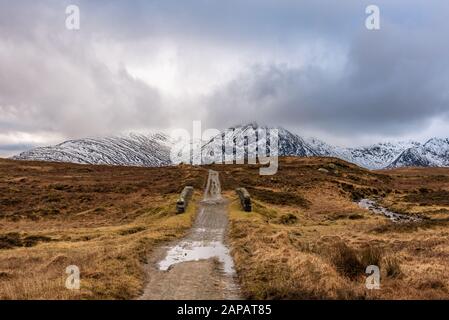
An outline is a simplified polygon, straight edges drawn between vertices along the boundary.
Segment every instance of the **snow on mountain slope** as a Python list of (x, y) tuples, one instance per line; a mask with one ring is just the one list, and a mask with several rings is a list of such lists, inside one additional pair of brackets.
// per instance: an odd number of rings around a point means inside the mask
[(388, 166), (389, 168), (400, 167), (408, 167), (412, 166), (423, 167), (445, 167), (449, 166), (449, 139), (433, 138), (422, 145), (418, 145), (408, 149), (403, 152), (392, 162)]
[[(237, 159), (246, 157), (249, 152), (252, 155), (257, 154), (258, 147), (266, 147), (265, 155), (270, 155), (270, 130), (276, 129), (278, 133), (278, 156), (301, 156), (301, 157), (316, 156), (316, 153), (303, 138), (280, 127), (276, 127), (260, 126), (255, 123), (237, 126), (229, 128), (218, 135), (203, 145), (202, 149), (203, 159), (203, 163), (211, 163), (217, 160), (224, 161), (225, 154), (232, 155)], [(238, 147), (243, 149), (244, 145), (246, 149), (244, 154), (240, 155), (236, 155)], [(221, 154), (215, 154), (214, 149), (217, 149), (217, 145), (222, 146), (221, 150)], [(245, 138), (249, 136), (259, 137), (255, 141), (251, 141)], [(231, 146), (232, 149), (227, 152), (225, 146)], [(220, 152), (220, 148), (216, 151)]]
[(352, 162), (352, 156), (350, 151), (346, 148), (331, 145), (321, 140), (314, 138), (307, 138), (305, 141), (307, 142), (310, 148), (314, 151), (317, 156), (326, 157), (334, 157), (348, 161)]
[(431, 166), (449, 166), (449, 139), (433, 138), (425, 143), (422, 147), (418, 149), (430, 162)]
[[(245, 125), (235, 126), (224, 131), (209, 141), (197, 141), (186, 145), (180, 149), (191, 150), (194, 145), (200, 149), (202, 157), (188, 152), (181, 162), (190, 162), (193, 155), (197, 162), (204, 164), (224, 161), (224, 155), (227, 151), (237, 158), (242, 158), (247, 155), (235, 155), (237, 150), (245, 145), (246, 150), (255, 153), (258, 146), (263, 146), (270, 150), (269, 135), (270, 129), (277, 129), (279, 134), (278, 139), (279, 147), (278, 156), (293, 156), (308, 157), (312, 156), (335, 157), (369, 169), (377, 169), (410, 166), (449, 166), (449, 139), (433, 138), (423, 144), (412, 141), (392, 143), (384, 142), (363, 147), (347, 148), (333, 146), (318, 139), (311, 138), (305, 139), (280, 127), (259, 126), (254, 123)], [(161, 166), (175, 164), (170, 161), (170, 152), (174, 144), (173, 140), (164, 134), (157, 133), (148, 136), (136, 134), (118, 137), (92, 138), (67, 141), (55, 146), (38, 148), (24, 152), (12, 158), (22, 160), (36, 160), (94, 164), (126, 165), (137, 166)], [(259, 136), (259, 130), (261, 134), (257, 143), (253, 142), (246, 146), (245, 137), (255, 132)], [(226, 151), (225, 145), (236, 147)], [(217, 146), (216, 142), (220, 142), (221, 153)], [(267, 138), (262, 132), (267, 132)], [(224, 146), (221, 141), (225, 141)]]
[(312, 138), (307, 140), (311, 147), (321, 156), (330, 157), (330, 156), (342, 159), (347, 161), (369, 169), (378, 169), (385, 168), (401, 154), (406, 149), (421, 145), (417, 142), (411, 141), (394, 143), (384, 142), (362, 147), (350, 148), (335, 147), (328, 144), (317, 139)]
[(388, 168), (405, 167), (409, 166), (420, 167), (425, 167), (430, 166), (430, 161), (421, 154), (420, 153), (417, 149), (418, 148), (410, 148), (406, 150), (401, 154), (401, 155), (390, 164), (389, 163)]
[(365, 147), (353, 148), (349, 148), (347, 149), (350, 155), (346, 160), (357, 164), (363, 167), (371, 169), (381, 169), (386, 167), (393, 161), (405, 150), (409, 148), (415, 147), (421, 145), (417, 142), (410, 141), (408, 142), (398, 142), (396, 143), (384, 142)]
[(127, 136), (99, 138), (90, 138), (75, 140), (70, 140), (54, 146), (36, 148), (22, 153), (12, 158), (19, 160), (34, 160), (45, 161), (66, 162), (84, 164), (130, 165), (131, 166), (159, 166), (170, 165), (170, 151), (171, 143), (169, 137), (159, 133), (147, 136), (136, 134), (131, 134)]
[[(352, 148), (345, 148), (330, 145), (318, 139), (312, 138), (304, 139), (297, 135), (281, 127), (275, 127), (259, 126), (256, 123), (245, 125), (229, 128), (232, 132), (228, 139), (235, 143), (243, 140), (238, 137), (246, 136), (250, 130), (256, 131), (259, 129), (264, 129), (268, 131), (271, 129), (277, 129), (279, 133), (279, 156), (295, 156), (308, 157), (313, 156), (336, 157), (369, 169), (379, 169), (387, 167), (393, 161), (405, 150), (412, 147), (420, 146), (420, 143), (412, 141), (393, 143), (386, 142), (364, 147)], [(203, 154), (206, 154), (206, 163), (210, 163), (214, 161), (213, 149), (216, 138), (227, 141), (224, 132), (207, 143), (203, 147)], [(256, 150), (256, 144), (249, 146), (249, 150)], [(262, 138), (262, 145), (266, 142)], [(223, 155), (225, 150), (222, 150)]]

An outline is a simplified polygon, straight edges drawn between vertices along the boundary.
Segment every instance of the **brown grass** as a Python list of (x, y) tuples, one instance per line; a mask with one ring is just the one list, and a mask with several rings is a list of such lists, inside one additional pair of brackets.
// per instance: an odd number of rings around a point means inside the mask
[[(171, 168), (131, 168), (100, 166), (89, 166), (0, 160), (0, 299), (126, 299), (138, 296), (145, 282), (143, 270), (146, 256), (157, 244), (182, 236), (191, 225), (194, 207), (185, 215), (175, 215), (174, 203), (183, 186), (192, 184), (198, 192), (203, 189), (208, 167), (219, 171), (225, 195), (231, 200), (230, 213), (229, 241), (244, 297), (256, 299), (449, 299), (449, 275), (448, 270), (449, 252), (448, 205), (444, 197), (449, 190), (449, 170), (435, 168), (390, 170), (374, 172), (331, 158), (282, 158), (278, 173), (273, 176), (260, 176), (257, 165), (210, 166), (205, 168), (182, 166)], [(380, 204), (400, 213), (418, 215), (425, 218), (420, 224), (393, 224), (385, 218), (359, 208), (353, 201), (362, 197), (377, 199)], [(79, 265), (81, 272), (81, 290), (77, 292), (64, 289), (65, 269), (70, 264)], [(366, 290), (365, 285), (365, 267), (370, 264), (379, 265), (381, 272), (381, 290)], [(253, 212), (247, 214), (241, 210), (234, 191), (235, 187), (246, 187), (253, 196)]]
[[(446, 221), (449, 211), (443, 201), (435, 202), (435, 198), (430, 202), (410, 203), (408, 196), (416, 195), (417, 190), (425, 185), (432, 196), (434, 190), (449, 190), (449, 169), (410, 169), (412, 173), (406, 174), (407, 170), (402, 170), (399, 176), (396, 171), (371, 172), (351, 165), (338, 166), (338, 172), (328, 165), (339, 162), (332, 159), (289, 159), (281, 159), (281, 168), (275, 177), (258, 177), (257, 171), (230, 169), (227, 175), (243, 187), (257, 186), (257, 189), (294, 193), (308, 201), (305, 207), (293, 202), (280, 203), (256, 194), (253, 212), (248, 214), (241, 210), (234, 194), (227, 195), (234, 201), (231, 208), (230, 240), (238, 274), (246, 298), (275, 299), (448, 299), (449, 278), (447, 274), (449, 257), (449, 230)], [(393, 224), (387, 219), (359, 208), (353, 201), (362, 197), (377, 199), (381, 204), (405, 214), (421, 215), (427, 218), (419, 224)], [(365, 288), (365, 270), (368, 265), (379, 265), (381, 272), (381, 290), (369, 290)], [(294, 215), (294, 223), (285, 223), (290, 215)], [(322, 167), (328, 170), (327, 174), (317, 170)]]
[[(39, 163), (17, 162), (0, 160), (1, 188), (0, 217), (0, 299), (129, 299), (139, 295), (144, 285), (144, 274), (143, 267), (148, 253), (162, 241), (169, 241), (183, 235), (191, 225), (196, 205), (191, 205), (185, 214), (175, 215), (175, 205), (178, 191), (186, 184), (191, 184), (201, 190), (206, 171), (198, 169), (184, 170), (180, 168), (150, 169)], [(69, 264), (78, 266), (81, 273), (81, 287), (79, 291), (65, 289), (65, 281), (68, 275), (64, 272)]]

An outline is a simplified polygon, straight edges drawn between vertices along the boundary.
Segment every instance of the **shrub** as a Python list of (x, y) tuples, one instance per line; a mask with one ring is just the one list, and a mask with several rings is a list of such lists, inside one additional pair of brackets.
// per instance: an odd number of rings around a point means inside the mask
[(291, 225), (296, 223), (298, 219), (297, 218), (296, 216), (290, 213), (286, 214), (284, 214), (280, 216), (279, 221), (279, 223), (287, 225)]
[(386, 276), (392, 278), (396, 278), (402, 275), (402, 271), (401, 270), (399, 260), (395, 257), (389, 256), (384, 259), (383, 264), (386, 274)]
[(361, 262), (364, 266), (365, 267), (372, 265), (380, 266), (383, 254), (383, 250), (378, 247), (369, 246), (361, 250), (360, 255)]
[(366, 267), (370, 265), (376, 265), (380, 267), (383, 255), (383, 251), (380, 247), (368, 246), (359, 250), (350, 247), (343, 242), (339, 242), (331, 248), (331, 261), (334, 265), (339, 273), (351, 279), (355, 279), (358, 275), (364, 274)]
[(331, 260), (334, 265), (339, 273), (350, 278), (354, 278), (363, 272), (364, 272), (364, 268), (357, 255), (357, 251), (342, 242), (338, 242), (332, 249)]

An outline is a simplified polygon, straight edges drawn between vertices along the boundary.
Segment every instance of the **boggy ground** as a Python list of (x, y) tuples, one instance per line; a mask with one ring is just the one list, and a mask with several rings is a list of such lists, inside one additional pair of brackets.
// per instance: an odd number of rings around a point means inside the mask
[[(183, 236), (191, 227), (196, 209), (194, 203), (185, 214), (176, 215), (175, 204), (178, 195), (184, 184), (192, 185), (201, 190), (208, 172), (197, 168), (134, 168), (0, 160), (0, 299), (131, 299), (141, 294), (145, 278), (144, 266), (148, 252), (164, 243)], [(64, 272), (69, 265), (78, 265), (81, 275), (81, 291), (66, 290), (65, 282), (68, 275)]]
[[(262, 177), (258, 175), (257, 168), (236, 168), (224, 173), (226, 184), (247, 186), (253, 197), (254, 209), (252, 213), (243, 212), (233, 193), (228, 194), (234, 201), (231, 205), (230, 239), (232, 251), (244, 296), (253, 299), (449, 299), (449, 208), (446, 195), (449, 191), (449, 169), (406, 169), (371, 172), (336, 159), (309, 158), (305, 159), (286, 158), (281, 160), (278, 175)], [(361, 208), (354, 202), (362, 198), (371, 198), (388, 208), (406, 214), (421, 216), (421, 223), (396, 224), (385, 218)], [(365, 270), (368, 265), (379, 265), (381, 273), (381, 290), (367, 290), (365, 286), (366, 275)]]
[[(105, 299), (126, 299), (140, 297), (145, 286), (145, 264), (150, 253), (188, 234), (197, 208), (192, 204), (186, 214), (175, 215), (174, 203), (183, 186), (192, 185), (196, 188), (195, 201), (200, 199), (209, 167), (219, 171), (224, 193), (229, 200), (230, 221), (228, 239), (243, 297), (266, 299), (412, 299), (449, 299), (449, 203), (449, 169), (403, 169), (372, 172), (340, 160), (329, 158), (281, 158), (278, 174), (271, 176), (259, 176), (258, 165), (216, 165), (203, 168), (184, 166), (169, 168), (137, 168), (81, 165), (0, 160), (0, 299)], [(424, 219), (418, 224), (394, 224), (387, 219), (360, 208), (354, 202), (362, 198), (376, 199), (381, 205), (401, 213), (418, 215)], [(71, 291), (64, 287), (66, 265), (79, 265), (81, 273), (81, 291)], [(380, 265), (381, 273), (381, 290), (366, 290), (364, 268), (370, 264)], [(239, 186), (245, 186), (253, 197), (254, 209), (252, 213), (242, 212), (233, 190)]]

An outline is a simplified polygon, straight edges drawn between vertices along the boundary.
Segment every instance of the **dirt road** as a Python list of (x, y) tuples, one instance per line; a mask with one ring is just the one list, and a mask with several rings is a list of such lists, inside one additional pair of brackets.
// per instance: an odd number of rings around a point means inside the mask
[(168, 246), (160, 248), (153, 253), (146, 268), (148, 282), (143, 294), (140, 299), (158, 300), (171, 299), (204, 299), (208, 300), (219, 299), (240, 299), (240, 292), (235, 280), (234, 264), (225, 242), (225, 238), (228, 221), (226, 201), (221, 198), (221, 190), (217, 172), (212, 171), (209, 175), (209, 179), (205, 193), (205, 197), (200, 206), (193, 228), (185, 238)]

